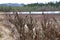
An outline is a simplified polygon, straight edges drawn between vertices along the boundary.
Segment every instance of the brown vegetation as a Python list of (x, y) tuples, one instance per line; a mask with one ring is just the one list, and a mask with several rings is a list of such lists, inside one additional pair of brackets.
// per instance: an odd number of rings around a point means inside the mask
[[(17, 12), (13, 14), (7, 14), (6, 13), (5, 18), (3, 23), (5, 27), (6, 25), (6, 29), (7, 27), (10, 31), (11, 29), (11, 35), (9, 36), (11, 36), (16, 40), (60, 40), (60, 28), (59, 30), (60, 26), (60, 20), (59, 16), (60, 16), (59, 14), (44, 14), (38, 15), (28, 14), (30, 15), (17, 14)], [(22, 15), (23, 15), (23, 16), (22, 17)], [(4, 24), (4, 22), (5, 22), (5, 23)]]

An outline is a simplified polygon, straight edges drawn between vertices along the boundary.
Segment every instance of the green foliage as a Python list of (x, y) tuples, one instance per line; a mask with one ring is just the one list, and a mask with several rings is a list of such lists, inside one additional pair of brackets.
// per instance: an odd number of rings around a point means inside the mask
[(15, 10), (22, 11), (39, 11), (48, 10), (52, 10), (53, 7), (53, 10), (60, 10), (60, 2), (52, 3), (54, 2), (50, 2), (48, 3), (44, 3), (46, 4), (40, 3), (38, 3), (28, 4), (21, 7), (19, 6), (0, 6), (0, 11), (8, 12), (13, 11), (17, 11)]

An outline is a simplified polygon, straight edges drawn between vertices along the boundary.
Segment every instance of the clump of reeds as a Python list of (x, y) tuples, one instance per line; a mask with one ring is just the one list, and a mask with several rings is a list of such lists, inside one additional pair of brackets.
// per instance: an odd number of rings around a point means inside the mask
[[(19, 34), (19, 37), (15, 36), (15, 38), (17, 38), (16, 40), (60, 40), (60, 32), (59, 31), (60, 31), (60, 29), (57, 30), (56, 26), (59, 28), (57, 20), (55, 19), (55, 17), (49, 18), (47, 15), (44, 14), (42, 15), (43, 17), (42, 17), (43, 18), (42, 21), (38, 21), (33, 19), (33, 17), (31, 16), (31, 14), (30, 14), (30, 17), (27, 16), (25, 18), (16, 12), (16, 13), (13, 14), (10, 14), (8, 15), (7, 13), (6, 17), (7, 18), (6, 21), (8, 21), (9, 23), (14, 25), (14, 27), (11, 27), (11, 25), (7, 25), (8, 28), (11, 29), (13, 35), (18, 35)], [(26, 28), (28, 28), (28, 32), (25, 32), (25, 24), (26, 24)], [(37, 26), (37, 22), (40, 22), (41, 23), (41, 25)], [(40, 28), (43, 28), (40, 30)], [(33, 38), (33, 36), (35, 37)], [(18, 34), (15, 33), (18, 33)], [(33, 29), (35, 29), (33, 30)], [(35, 32), (35, 33), (34, 33)], [(41, 33), (42, 32), (42, 33)], [(41, 34), (40, 34), (41, 33)], [(34, 35), (35, 35), (35, 36)]]

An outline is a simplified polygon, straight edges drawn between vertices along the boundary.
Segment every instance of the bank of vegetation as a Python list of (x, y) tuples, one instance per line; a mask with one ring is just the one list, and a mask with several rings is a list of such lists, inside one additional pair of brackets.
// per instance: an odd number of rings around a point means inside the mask
[(48, 11), (52, 10), (50, 11), (60, 10), (60, 2), (52, 3), (54, 2), (51, 2), (47, 3), (43, 4), (45, 3), (35, 3), (29, 4), (22, 6), (0, 6), (0, 11), (8, 12), (9, 11), (17, 11), (15, 10), (22, 11)]
[[(53, 17), (55, 16), (48, 17), (50, 16), (43, 14), (45, 13), (42, 14), (39, 20), (32, 17), (32, 15), (27, 15), (23, 17), (23, 16), (16, 13), (16, 14), (11, 15), (9, 14), (6, 15), (4, 19), (6, 20), (4, 20), (5, 22), (4, 26), (10, 30), (11, 30), (11, 34), (12, 38), (14, 38), (16, 40), (60, 40), (60, 18), (58, 17)], [(3, 23), (4, 23), (4, 22), (3, 21)]]

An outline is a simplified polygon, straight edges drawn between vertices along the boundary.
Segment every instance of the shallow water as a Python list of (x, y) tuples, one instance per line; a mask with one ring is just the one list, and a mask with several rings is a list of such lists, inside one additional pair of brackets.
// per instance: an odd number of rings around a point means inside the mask
[[(16, 12), (19, 14), (31, 14), (29, 13), (34, 14), (43, 14), (41, 13), (48, 14), (59, 14), (60, 12), (60, 11), (37, 11), (39, 12), (35, 11), (37, 12), (33, 11), (35, 12)], [(6, 14), (13, 14), (13, 12), (3, 12)], [(14, 13), (16, 13), (15, 11)]]

